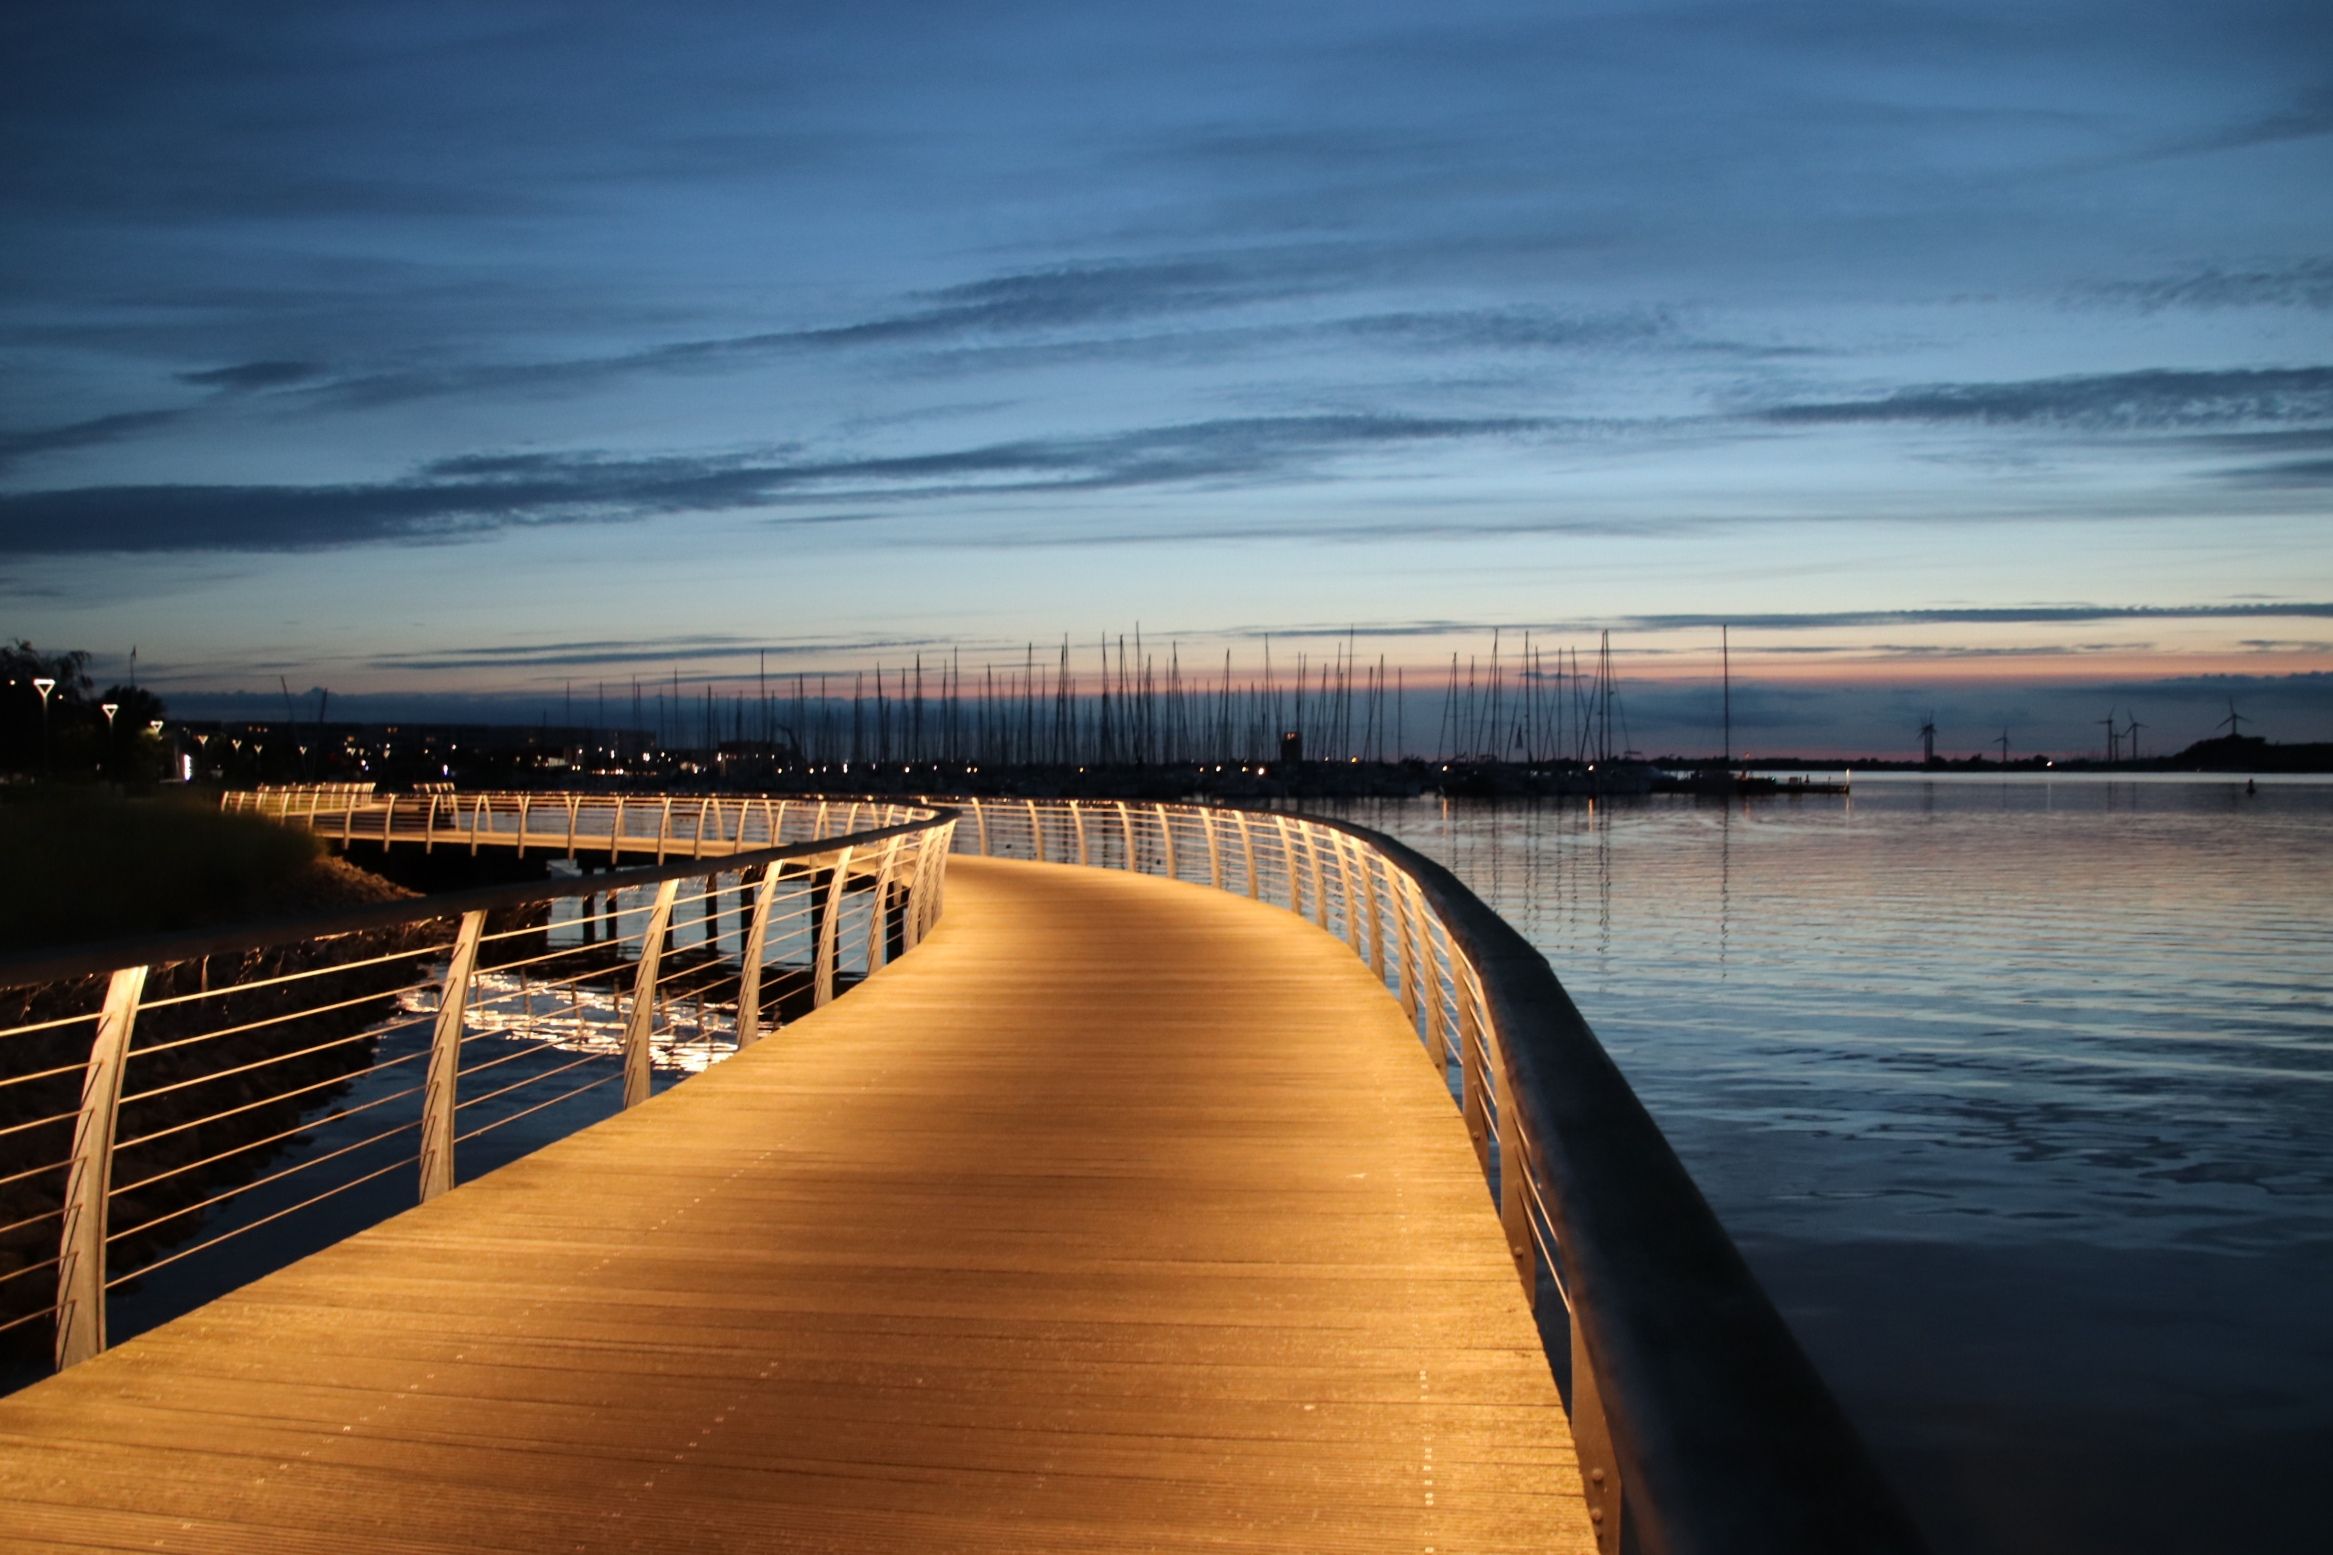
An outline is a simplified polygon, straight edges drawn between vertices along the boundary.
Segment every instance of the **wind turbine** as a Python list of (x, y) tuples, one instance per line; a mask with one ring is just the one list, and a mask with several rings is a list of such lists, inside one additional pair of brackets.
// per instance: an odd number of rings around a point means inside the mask
[(2106, 764), (2114, 764), (2119, 753), (2119, 742), (2117, 736), (2115, 719), (2111, 712), (2106, 719), (2100, 720), (2107, 732)]
[(1923, 760), (1925, 765), (1934, 765), (1936, 761), (1934, 745), (1937, 731), (1932, 711), (1917, 731), (1923, 743)]
[(1995, 742), (2001, 747), (2001, 764), (2005, 769), (2008, 764), (2010, 740), (2008, 732), (2005, 727), (2002, 733)]
[(2231, 695), (2228, 703), (2230, 710), (2230, 716), (2214, 727), (2229, 729), (2232, 738), (2241, 738), (2241, 724), (2246, 721), (2238, 712)]
[(2139, 758), (2139, 746), (2137, 738), (2138, 733), (2145, 725), (2136, 719), (2134, 711), (2125, 730), (2130, 742), (2129, 747), (2130, 759), (2135, 763)]

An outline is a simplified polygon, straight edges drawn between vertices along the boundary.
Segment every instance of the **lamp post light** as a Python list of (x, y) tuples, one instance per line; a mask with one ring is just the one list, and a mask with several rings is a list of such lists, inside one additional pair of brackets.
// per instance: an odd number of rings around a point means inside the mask
[[(106, 751), (110, 754), (113, 744), (112, 737), (115, 725), (115, 717), (119, 709), (119, 703), (107, 702), (101, 704), (101, 709), (106, 716), (108, 732), (106, 743)], [(100, 770), (104, 770), (104, 763), (100, 762)]]
[(43, 741), (43, 773), (48, 773), (51, 768), (49, 729), (49, 706), (50, 696), (56, 684), (54, 677), (41, 676), (33, 679), (33, 683), (41, 698)]

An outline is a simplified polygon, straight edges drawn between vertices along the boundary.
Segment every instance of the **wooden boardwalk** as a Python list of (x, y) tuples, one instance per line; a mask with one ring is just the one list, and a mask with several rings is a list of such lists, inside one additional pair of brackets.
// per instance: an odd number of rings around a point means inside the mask
[(1345, 947), (1288, 913), (1203, 888), (1107, 871), (959, 858), (937, 933), (848, 997), (684, 1085), (0, 1403), (0, 1547), (12, 1551), (914, 1551), (1288, 1550), (1426, 1552), (1593, 1549), (1564, 1417), (1462, 1124), (1396, 1007)]

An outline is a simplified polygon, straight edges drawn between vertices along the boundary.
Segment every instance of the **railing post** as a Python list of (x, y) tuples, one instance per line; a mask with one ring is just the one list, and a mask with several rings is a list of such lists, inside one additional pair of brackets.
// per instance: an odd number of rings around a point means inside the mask
[(1219, 811), (1212, 803), (1198, 807), (1208, 851), (1210, 882), (1211, 888), (1222, 891), (1224, 882), (1218, 827)]
[(1260, 899), (1260, 886), (1257, 869), (1251, 820), (1248, 811), (1243, 807), (1235, 807), (1234, 811), (1242, 845), (1246, 883), (1246, 893), (1253, 899)]
[[(1417, 925), (1423, 969), (1422, 995), (1426, 1004), (1427, 1020), (1423, 1039), (1439, 1065), (1447, 1066), (1450, 1045), (1449, 1020), (1443, 1008), (1441, 969), (1435, 953), (1431, 921), (1421, 893), (1412, 905)], [(1456, 967), (1457, 952), (1453, 946), (1451, 972), (1453, 1005), (1463, 998)]]
[(1032, 839), (1033, 857), (1037, 862), (1047, 862), (1047, 853), (1039, 810), (1036, 800), (1032, 799), (1027, 803)]
[(343, 820), (341, 839), (345, 853), (352, 839), (354, 821), (358, 804), (358, 797), (352, 792), (347, 799), (342, 812)]
[(488, 796), (479, 795), (470, 806), (468, 825), (470, 842), (469, 851), (474, 857), (479, 851), (482, 830), (487, 829), (485, 823), (491, 821), (491, 801)]
[(458, 1077), (465, 1016), (485, 915), (482, 909), (461, 915), (433, 1031), (422, 1102), (419, 1199), (425, 1203), (454, 1185), (454, 1130)]
[(1534, 1244), (1529, 1216), (1527, 1144), (1521, 1132), (1521, 1108), (1512, 1088), (1512, 1076), (1502, 1068), (1499, 1077), (1498, 1120), (1500, 1219), (1524, 1289), (1527, 1305), (1536, 1312), (1538, 1285)]
[(1115, 801), (1121, 825), (1122, 847), (1125, 869), (1129, 872), (1140, 872), (1139, 867), (1130, 808), (1126, 801)]
[(1081, 866), (1088, 864), (1088, 849), (1083, 810), (1078, 800), (1072, 799), (1067, 801), (1075, 832), (1076, 842), (1076, 862)]
[(623, 829), (625, 806), (626, 801), (620, 793), (617, 798), (611, 825), (609, 856), (611, 864), (618, 861)]
[(75, 1124), (63, 1210), (55, 1324), (54, 1364), (59, 1371), (101, 1353), (106, 1348), (106, 1256), (112, 1159), (123, 1072), (148, 968), (142, 965), (115, 970), (109, 979), (85, 1072), (81, 1101)]
[(1161, 828), (1165, 878), (1172, 879), (1178, 878), (1177, 855), (1168, 806), (1162, 802), (1154, 806)]
[(1453, 985), (1458, 1014), (1458, 1039), (1460, 1054), (1462, 1115), (1481, 1168), (1488, 1174), (1490, 1151), (1486, 1077), (1482, 1059), (1486, 1043), (1481, 1014), (1484, 1006), (1477, 1003), (1477, 989), (1471, 987), (1471, 970), (1461, 976), (1454, 968)]
[(718, 833), (717, 813), (712, 810), (712, 801), (709, 797), (701, 800), (695, 820), (692, 842), (692, 857), (701, 858), (706, 856), (705, 833), (708, 816), (712, 815), (716, 822), (716, 837)]
[(1421, 959), (1418, 952), (1410, 909), (1409, 881), (1406, 875), (1395, 872), (1389, 880), (1401, 966), (1399, 995), (1402, 1006), (1414, 1029), (1421, 1006), (1419, 984)]
[(671, 814), (671, 797), (667, 795), (662, 798), (660, 811), (656, 850), (655, 863), (660, 866), (665, 862)]
[(1326, 932), (1330, 923), (1319, 846), (1311, 822), (1296, 822), (1295, 830), (1302, 836), (1314, 905), (1315, 924)]
[(628, 1109), (649, 1099), (651, 1065), (651, 1042), (658, 971), (679, 883), (675, 878), (661, 882), (643, 937), (642, 949), (624, 1033), (622, 1107)]
[(384, 852), (392, 845), (393, 824), (397, 803), (396, 795), (387, 796), (387, 803), (384, 809), (381, 836), (381, 840)]
[(911, 951), (919, 944), (922, 934), (921, 914), (927, 898), (926, 884), (934, 840), (933, 832), (917, 833), (912, 840), (911, 868), (904, 888), (905, 900), (900, 913), (901, 943), (902, 952)]
[(1568, 1412), (1576, 1455), (1599, 1555), (1618, 1555), (1621, 1545), (1624, 1502), (1623, 1490), (1592, 1357), (1588, 1352), (1576, 1312), (1570, 1320), (1572, 1393)]
[(987, 820), (981, 800), (975, 796), (970, 800), (976, 824), (980, 855), (984, 857), (989, 855), (990, 849)]
[(1362, 888), (1365, 894), (1369, 962), (1380, 984), (1385, 980), (1385, 952), (1380, 903), (1380, 879), (1385, 866), (1383, 858), (1374, 847), (1355, 840), (1355, 847), (1364, 859)]
[(579, 795), (571, 793), (565, 796), (565, 805), (567, 814), (566, 855), (572, 861), (576, 854), (578, 822), (581, 801)]
[(434, 838), (435, 820), (439, 805), (440, 796), (433, 790), (429, 796), (429, 806), (425, 821), (424, 850), (425, 854), (432, 852), (434, 847)]
[(889, 962), (888, 913), (890, 888), (901, 839), (896, 835), (887, 842), (877, 874), (869, 920), (869, 933), (865, 960), (869, 975)]
[(834, 998), (839, 918), (852, 850), (848, 845), (837, 854), (828, 888), (825, 908), (820, 921), (815, 961), (813, 999), (814, 1007), (823, 1007)]
[(741, 953), (741, 975), (737, 1014), (737, 1045), (741, 1049), (759, 1040), (759, 1001), (767, 925), (783, 864), (764, 864)]
[(1303, 896), (1300, 877), (1296, 868), (1294, 851), (1288, 819), (1285, 814), (1275, 812), (1273, 817), (1281, 846), (1283, 871), (1287, 884), (1290, 910), (1301, 916)]
[[(1339, 890), (1338, 919), (1341, 925), (1341, 936), (1358, 956), (1362, 953), (1357, 906), (1354, 897), (1352, 868), (1346, 851), (1347, 840), (1342, 832), (1327, 829), (1327, 849), (1334, 866), (1334, 871)], [(1313, 846), (1318, 847), (1322, 828), (1311, 828), (1310, 841)]]

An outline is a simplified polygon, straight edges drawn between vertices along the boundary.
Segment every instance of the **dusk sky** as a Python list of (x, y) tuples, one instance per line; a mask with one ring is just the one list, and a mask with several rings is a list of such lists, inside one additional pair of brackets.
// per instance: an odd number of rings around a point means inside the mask
[(182, 713), (280, 710), (277, 682), (330, 689), (336, 713), (534, 717), (601, 685), (832, 671), (960, 646), (969, 665), (1140, 628), (1191, 666), (1326, 652), (1347, 633), (1437, 692), (1450, 658), (1520, 639), (1589, 652), (1607, 627), (1646, 749), (1713, 747), (1717, 629), (1731, 623), (1738, 746), (1909, 754), (1930, 710), (1955, 754), (2009, 731), (2018, 750), (2095, 750), (2111, 707), (2165, 751), (2211, 733), (2233, 695), (2254, 733), (2333, 739), (2333, 9), (2320, 0), (1724, 4), (908, 5), (248, 4), (11, 5), (0, 36), (0, 636), (92, 650), (100, 682), (139, 670)]

